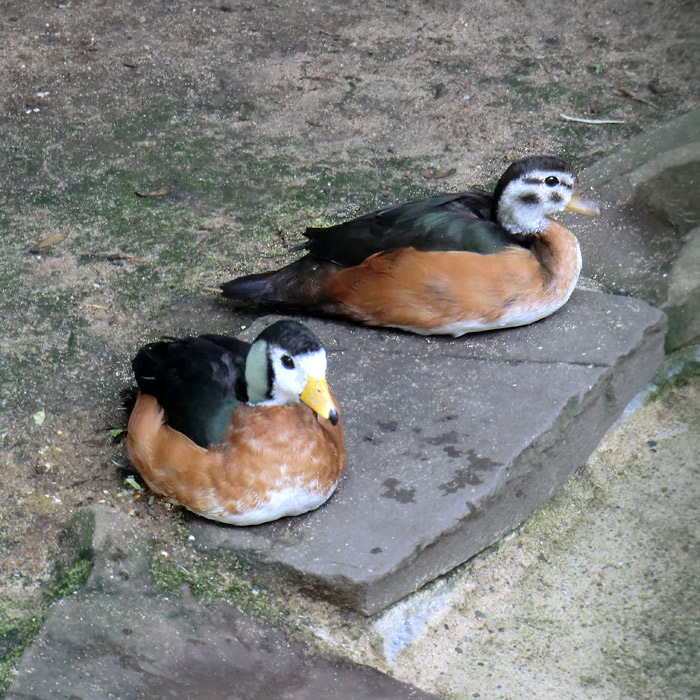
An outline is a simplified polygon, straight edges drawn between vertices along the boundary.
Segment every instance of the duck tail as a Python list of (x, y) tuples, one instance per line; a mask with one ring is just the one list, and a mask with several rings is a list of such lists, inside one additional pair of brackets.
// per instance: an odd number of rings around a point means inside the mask
[(315, 259), (308, 256), (274, 272), (261, 273), (240, 277), (221, 285), (222, 296), (239, 301), (258, 305), (276, 307), (287, 310), (313, 311), (317, 313), (333, 314), (337, 312), (337, 304), (329, 293), (331, 277), (342, 268), (334, 263)]
[(258, 303), (267, 300), (270, 296), (271, 278), (277, 273), (273, 272), (254, 274), (237, 278), (221, 285), (221, 289), (222, 293), (225, 297), (247, 302)]

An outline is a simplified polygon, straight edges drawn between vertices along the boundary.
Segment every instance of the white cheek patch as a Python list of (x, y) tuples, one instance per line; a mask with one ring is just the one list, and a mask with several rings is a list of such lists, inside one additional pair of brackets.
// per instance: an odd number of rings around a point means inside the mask
[[(569, 202), (573, 193), (574, 179), (569, 173), (535, 170), (520, 178), (509, 183), (504, 190), (499, 201), (498, 214), (499, 223), (511, 233), (533, 233), (544, 230), (548, 222), (546, 215), (563, 210)], [(559, 181), (558, 185), (550, 186), (544, 181), (551, 176), (555, 176)]]
[(285, 367), (282, 361), (282, 357), (288, 354), (282, 348), (274, 347), (270, 349), (274, 376), (272, 390), (272, 399), (265, 403), (273, 404), (294, 403), (299, 401), (299, 397), (304, 390), (309, 377), (320, 379), (325, 377), (327, 362), (325, 350), (321, 349), (305, 354), (297, 355), (292, 358), (295, 366), (291, 369)]
[(533, 184), (529, 185), (519, 180), (511, 183), (504, 190), (499, 201), (498, 214), (499, 223), (511, 233), (535, 232), (543, 229), (546, 224), (543, 217), (541, 196), (538, 191), (539, 186)]
[(296, 357), (297, 366), (301, 369), (306, 377), (313, 377), (319, 379), (325, 378), (327, 367), (327, 357), (325, 351), (321, 349), (317, 351)]

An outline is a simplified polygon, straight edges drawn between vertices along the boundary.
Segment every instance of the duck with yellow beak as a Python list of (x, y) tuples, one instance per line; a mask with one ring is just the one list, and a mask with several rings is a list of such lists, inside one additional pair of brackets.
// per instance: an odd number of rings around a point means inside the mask
[(313, 510), (325, 502), (334, 491), (345, 467), (346, 456), (338, 406), (326, 382), (326, 353), (317, 337), (303, 324), (284, 319), (266, 328), (252, 344), (227, 336), (209, 335), (156, 342), (141, 348), (132, 363), (139, 391), (129, 419), (127, 448), (130, 459), (152, 491), (204, 517), (235, 525), (253, 525)]

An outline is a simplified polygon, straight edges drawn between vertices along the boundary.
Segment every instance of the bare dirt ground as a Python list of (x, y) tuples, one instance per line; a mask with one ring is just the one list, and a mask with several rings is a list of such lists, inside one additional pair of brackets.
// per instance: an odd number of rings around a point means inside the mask
[[(4, 333), (0, 342), (0, 428), (3, 489), (0, 504), (2, 650), (9, 660), (40, 612), (60, 528), (81, 505), (103, 501), (130, 512), (154, 533), (166, 536), (175, 512), (125, 486), (126, 462), (123, 447), (108, 431), (124, 427), (117, 394), (129, 381), (129, 360), (138, 345), (167, 333), (234, 331), (251, 319), (224, 308), (205, 290), (233, 276), (291, 260), (288, 250), (306, 224), (331, 221), (392, 200), (492, 183), (509, 162), (528, 153), (552, 153), (584, 166), (645, 131), (698, 104), (700, 55), (696, 0), (604, 0), (594, 5), (553, 1), (405, 2), (82, 2), (70, 2), (0, 3), (1, 206), (4, 252), (0, 266)], [(622, 120), (622, 124), (592, 125), (564, 120), (561, 113), (577, 117)], [(51, 244), (33, 253), (28, 249), (43, 240)]]

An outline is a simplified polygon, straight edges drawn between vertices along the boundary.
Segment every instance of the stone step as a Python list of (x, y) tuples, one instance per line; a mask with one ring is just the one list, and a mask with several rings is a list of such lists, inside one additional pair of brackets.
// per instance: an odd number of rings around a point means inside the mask
[(289, 640), (283, 631), (222, 602), (204, 602), (182, 590), (182, 597), (169, 597), (156, 589), (148, 564), (151, 539), (135, 520), (118, 511), (97, 505), (78, 514), (86, 541), (77, 546), (92, 549), (94, 567), (84, 588), (74, 595), (55, 602), (36, 640), (24, 653), (6, 700), (65, 698), (83, 698), (91, 700), (157, 698), (224, 700), (258, 700), (262, 698), (353, 700), (437, 700), (436, 696), (395, 680), (372, 668), (345, 661), (330, 661), (315, 654), (305, 644)]
[[(317, 333), (329, 352), (329, 382), (341, 404), (349, 464), (337, 492), (324, 507), (307, 515), (249, 528), (228, 527), (192, 516), (191, 525), (196, 547), (207, 552), (229, 551), (243, 556), (277, 581), (294, 584), (311, 594), (368, 614), (375, 613), (460, 564), (503, 536), (544, 504), (554, 491), (583, 463), (634, 395), (644, 388), (663, 359), (665, 314), (637, 299), (579, 290), (561, 311), (531, 326), (458, 338), (423, 337), (381, 329), (370, 329), (335, 321), (302, 319)], [(258, 319), (242, 336), (249, 341), (277, 316)]]

